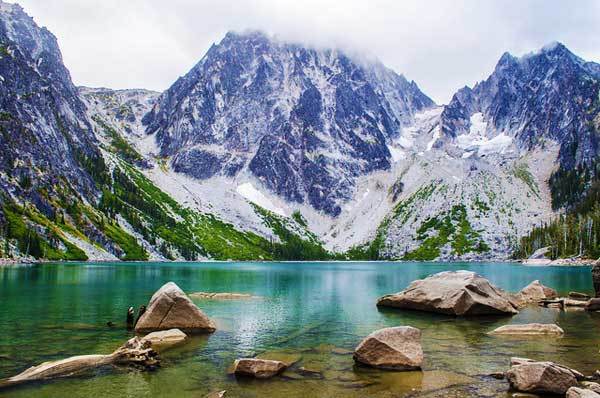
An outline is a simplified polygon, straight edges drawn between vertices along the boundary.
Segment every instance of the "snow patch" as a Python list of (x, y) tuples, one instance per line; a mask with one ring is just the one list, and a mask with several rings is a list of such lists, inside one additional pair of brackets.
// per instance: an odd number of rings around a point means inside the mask
[(388, 149), (391, 155), (393, 162), (397, 162), (404, 159), (406, 157), (405, 153), (401, 149), (388, 145)]
[(255, 203), (257, 205), (282, 216), (286, 216), (284, 210), (278, 207), (267, 197), (261, 192), (254, 187), (252, 183), (247, 182), (240, 185), (236, 188), (236, 192), (251, 202)]

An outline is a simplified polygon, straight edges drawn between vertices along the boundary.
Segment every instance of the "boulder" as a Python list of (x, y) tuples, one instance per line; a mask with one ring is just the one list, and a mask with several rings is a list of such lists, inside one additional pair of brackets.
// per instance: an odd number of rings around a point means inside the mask
[(524, 264), (529, 265), (546, 265), (550, 264), (552, 260), (547, 257), (547, 256), (550, 251), (551, 247), (542, 247), (544, 248), (537, 249), (530, 257), (523, 261)]
[(557, 292), (553, 289), (548, 287), (541, 284), (539, 280), (535, 280), (522, 289), (519, 293), (524, 302), (529, 303), (533, 302), (537, 302), (544, 299), (549, 300), (558, 298)]
[(135, 326), (135, 331), (139, 333), (144, 333), (153, 331), (174, 329), (175, 328), (187, 333), (213, 333), (216, 329), (214, 322), (207, 317), (187, 296), (174, 282), (168, 282), (159, 289), (152, 297), (149, 302), (146, 310), (140, 318)]
[(517, 324), (505, 325), (498, 328), (488, 333), (495, 335), (563, 335), (564, 333), (563, 329), (558, 326), (554, 324), (548, 324), (533, 323), (529, 324)]
[(600, 311), (600, 298), (592, 298), (586, 303), (585, 308), (586, 311)]
[(244, 358), (235, 360), (233, 367), (233, 373), (236, 375), (253, 377), (261, 379), (269, 378), (277, 375), (284, 371), (287, 367), (286, 364), (280, 361), (271, 360), (254, 358)]
[(566, 394), (566, 398), (600, 398), (600, 394), (592, 390), (575, 387), (572, 387), (568, 389)]
[(168, 330), (158, 331), (150, 333), (142, 338), (143, 341), (148, 341), (154, 349), (163, 349), (183, 342), (187, 339), (187, 335), (178, 329), (170, 329)]
[(378, 306), (442, 313), (443, 314), (466, 316), (471, 315), (493, 315), (514, 314), (519, 313), (511, 303), (508, 294), (491, 284), (488, 280), (473, 272), (467, 271), (447, 271), (432, 275), (424, 279), (412, 282), (408, 288), (401, 292), (381, 297), (377, 302)]
[(395, 370), (411, 370), (420, 369), (423, 361), (423, 353), (421, 343), (421, 330), (408, 326), (400, 326), (381, 329), (370, 334), (356, 347), (354, 354), (354, 361), (376, 368)]
[(510, 360), (512, 365), (506, 375), (509, 383), (512, 388), (518, 391), (531, 393), (552, 394), (564, 395), (570, 387), (578, 386), (578, 378), (581, 374), (563, 366), (550, 362), (539, 362), (522, 358), (514, 358)]

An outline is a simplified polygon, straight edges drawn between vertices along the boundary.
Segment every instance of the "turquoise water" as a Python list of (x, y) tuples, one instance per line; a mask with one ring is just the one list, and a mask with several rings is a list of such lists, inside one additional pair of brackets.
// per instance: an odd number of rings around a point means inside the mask
[[(125, 330), (125, 314), (128, 307), (146, 304), (152, 293), (167, 281), (175, 281), (187, 294), (198, 291), (251, 293), (260, 299), (219, 301), (193, 300), (217, 323), (218, 331), (213, 335), (193, 338), (189, 343), (162, 354), (162, 367), (153, 373), (119, 369), (104, 369), (82, 377), (20, 387), (0, 392), (1, 397), (65, 397), (115, 396), (146, 397), (202, 397), (213, 391), (227, 390), (230, 397), (297, 397), (371, 396), (375, 397), (420, 396), (507, 396), (507, 383), (486, 377), (488, 373), (507, 370), (510, 356), (523, 356), (557, 361), (588, 373), (600, 367), (599, 340), (600, 314), (532, 307), (511, 318), (488, 318), (464, 319), (417, 312), (377, 309), (375, 302), (379, 296), (401, 290), (412, 281), (443, 270), (468, 269), (482, 274), (498, 286), (516, 292), (535, 278), (565, 294), (572, 290), (592, 293), (590, 269), (586, 267), (526, 267), (515, 264), (487, 263), (380, 263), (149, 263), (55, 264), (0, 268), (0, 380), (41, 362), (74, 355), (111, 352), (132, 335)], [(383, 372), (355, 367), (349, 353), (365, 335), (379, 328), (408, 324), (422, 329), (425, 358), (424, 372)], [(281, 377), (267, 381), (236, 380), (226, 372), (235, 358), (261, 354), (267, 357), (296, 356), (300, 361)], [(556, 322), (567, 332), (563, 338), (501, 338), (489, 336), (485, 333), (505, 323)], [(322, 378), (306, 378), (296, 371), (301, 366), (320, 371)], [(113, 329), (105, 325), (109, 320), (117, 324)]]

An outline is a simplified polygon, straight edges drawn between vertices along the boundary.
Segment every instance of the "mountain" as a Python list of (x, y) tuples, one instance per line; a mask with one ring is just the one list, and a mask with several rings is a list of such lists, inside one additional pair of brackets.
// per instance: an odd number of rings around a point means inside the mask
[(146, 141), (141, 129), (141, 119), (154, 103), (158, 94), (147, 90), (76, 89), (62, 60), (56, 39), (47, 29), (38, 27), (20, 6), (0, 2), (0, 151), (0, 257), (58, 260), (128, 260), (267, 259), (309, 256), (316, 259), (328, 255), (305, 229), (293, 221), (281, 220), (269, 213), (261, 215), (276, 231), (264, 226), (260, 236), (250, 231), (237, 229), (210, 212), (201, 212), (179, 203), (143, 175), (142, 171), (154, 167), (148, 158), (142, 156), (131, 142), (153, 144)]
[(543, 146), (548, 140), (560, 144), (559, 160), (562, 167), (571, 168), (581, 164), (589, 164), (598, 154), (599, 149), (600, 103), (600, 65), (582, 60), (560, 43), (552, 43), (539, 51), (518, 58), (506, 52), (500, 59), (490, 77), (471, 88), (466, 87), (457, 93), (442, 113), (441, 130), (444, 138), (456, 141), (478, 122), (483, 123), (481, 133), (491, 135), (497, 132), (513, 139), (519, 148), (529, 150), (537, 146)]
[(218, 45), (213, 45), (199, 63), (161, 95), (151, 111), (143, 119), (147, 133), (156, 135), (161, 156), (171, 156), (174, 170), (199, 179), (208, 179), (217, 175), (232, 177), (247, 172), (259, 179), (266, 188), (289, 201), (299, 203), (309, 202), (314, 208), (333, 216), (340, 215), (342, 203), (351, 197), (356, 178), (374, 171), (390, 169), (391, 156), (386, 143), (400, 134), (403, 127), (413, 123), (415, 113), (435, 105), (416, 85), (377, 62), (353, 59), (338, 50), (318, 50), (278, 41), (259, 32), (228, 33)]
[(97, 173), (102, 161), (95, 137), (86, 116), (86, 109), (79, 97), (76, 87), (72, 84), (68, 70), (64, 67), (56, 39), (48, 30), (38, 28), (30, 17), (25, 14), (20, 6), (0, 2), (0, 104), (2, 111), (0, 119), (0, 130), (3, 138), (0, 142), (1, 157), (0, 162), (0, 187), (5, 194), (27, 197), (42, 208), (48, 210), (47, 201), (37, 190), (43, 189), (50, 193), (56, 193), (61, 190), (69, 190), (89, 199), (98, 194), (91, 175)]
[(552, 246), (552, 257), (600, 254), (598, 235), (600, 172), (598, 157), (600, 65), (579, 58), (558, 42), (521, 57), (504, 54), (486, 81), (459, 90), (448, 105), (436, 106), (416, 85), (377, 62), (333, 49), (318, 49), (281, 41), (259, 32), (229, 33), (188, 72), (163, 93), (146, 90), (75, 87), (63, 62), (55, 37), (44, 28), (40, 28), (19, 6), (0, 2), (0, 150), (0, 257), (64, 260), (256, 260), (327, 259), (484, 260), (526, 256), (541, 246)]

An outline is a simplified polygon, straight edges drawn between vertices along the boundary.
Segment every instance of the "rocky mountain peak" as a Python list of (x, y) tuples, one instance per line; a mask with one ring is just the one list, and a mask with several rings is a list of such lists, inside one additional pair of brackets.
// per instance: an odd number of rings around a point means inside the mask
[(341, 202), (350, 197), (356, 177), (370, 172), (389, 168), (391, 156), (386, 140), (400, 134), (403, 127), (413, 121), (415, 113), (435, 104), (416, 85), (377, 62), (367, 63), (357, 61), (338, 49), (316, 49), (277, 40), (260, 32), (230, 33), (218, 44), (213, 46), (196, 66), (164, 93), (143, 120), (148, 134), (155, 134), (161, 155), (170, 157), (173, 169), (200, 179), (222, 176), (234, 177), (245, 174), (258, 179), (268, 189), (290, 201), (301, 203), (308, 202), (315, 208), (331, 215), (339, 215)]

